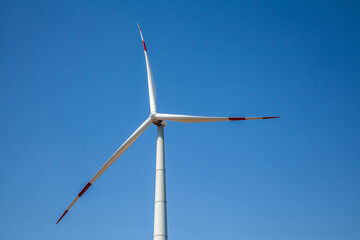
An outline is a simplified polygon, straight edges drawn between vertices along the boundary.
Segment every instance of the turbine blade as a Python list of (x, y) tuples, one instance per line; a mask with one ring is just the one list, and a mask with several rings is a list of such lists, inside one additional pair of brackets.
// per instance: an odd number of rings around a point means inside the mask
[(135, 141), (146, 129), (152, 122), (152, 118), (148, 118), (124, 143), (120, 147), (98, 171), (91, 179), (72, 202), (59, 219), (56, 224), (59, 223), (62, 218), (63, 218), (76, 202), (85, 192), (107, 169), (111, 165), (132, 145)]
[(139, 30), (143, 45), (145, 57), (147, 71), (148, 85), (149, 93), (149, 97), (150, 107), (151, 113), (155, 113), (157, 112), (156, 107), (156, 91), (152, 73), (149, 60), (146, 46), (144, 40), (139, 24), (137, 24), (139, 29)]
[(164, 120), (182, 122), (188, 123), (205, 122), (225, 121), (229, 121), (250, 120), (255, 120), (266, 119), (279, 118), (279, 116), (261, 117), (217, 117), (197, 116), (182, 115), (170, 114), (165, 114), (157, 113), (155, 116), (157, 120)]

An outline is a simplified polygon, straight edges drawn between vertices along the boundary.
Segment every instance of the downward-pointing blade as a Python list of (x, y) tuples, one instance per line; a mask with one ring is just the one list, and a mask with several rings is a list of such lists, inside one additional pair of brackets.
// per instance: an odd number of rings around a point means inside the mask
[(230, 121), (249, 120), (255, 120), (266, 119), (279, 118), (279, 116), (263, 117), (218, 117), (198, 116), (182, 115), (170, 114), (166, 114), (158, 113), (155, 115), (157, 120), (164, 120), (182, 122), (188, 123), (205, 122), (226, 121)]
[(80, 192), (61, 216), (57, 222), (58, 224), (62, 218), (63, 218), (76, 202), (85, 192), (107, 169), (109, 167), (131, 146), (135, 141), (146, 129), (152, 122), (151, 118), (148, 118), (120, 147), (109, 159), (98, 171)]

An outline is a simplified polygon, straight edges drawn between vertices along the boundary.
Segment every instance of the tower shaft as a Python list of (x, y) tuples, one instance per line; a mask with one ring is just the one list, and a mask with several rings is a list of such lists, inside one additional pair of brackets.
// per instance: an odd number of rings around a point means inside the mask
[(160, 123), (157, 128), (157, 139), (156, 162), (156, 169), (155, 192), (154, 217), (154, 240), (168, 240), (167, 229), (167, 221), (166, 198), (166, 192), (165, 169), (164, 134), (164, 125)]

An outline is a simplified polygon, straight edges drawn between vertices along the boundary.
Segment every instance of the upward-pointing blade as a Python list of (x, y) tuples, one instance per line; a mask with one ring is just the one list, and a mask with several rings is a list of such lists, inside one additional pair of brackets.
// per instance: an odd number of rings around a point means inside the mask
[(144, 50), (146, 64), (148, 81), (149, 95), (150, 107), (151, 113), (155, 113), (157, 112), (156, 107), (156, 93), (155, 86), (151, 69), (148, 57), (147, 49), (145, 43), (141, 30), (139, 24), (138, 25), (138, 26), (142, 41)]
[(59, 219), (56, 224), (60, 222), (60, 221), (67, 213), (76, 202), (93, 183), (104, 173), (107, 169), (111, 165), (129, 148), (135, 141), (146, 129), (152, 122), (151, 118), (148, 118), (120, 147), (110, 158), (100, 169), (92, 178), (81, 191), (78, 195), (72, 202)]

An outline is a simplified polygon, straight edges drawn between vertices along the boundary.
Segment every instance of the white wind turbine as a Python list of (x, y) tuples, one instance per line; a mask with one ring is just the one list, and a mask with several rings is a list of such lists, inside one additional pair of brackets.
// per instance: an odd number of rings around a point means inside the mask
[(213, 117), (195, 116), (171, 114), (158, 113), (156, 107), (156, 92), (152, 73), (149, 62), (147, 50), (139, 24), (138, 25), (144, 50), (147, 73), (149, 94), (150, 110), (150, 115), (144, 122), (120, 147), (98, 171), (91, 179), (72, 202), (61, 216), (57, 222), (58, 223), (72, 207), (76, 202), (93, 183), (132, 145), (135, 141), (153, 122), (157, 127), (157, 138), (156, 161), (156, 171), (155, 194), (154, 219), (154, 240), (166, 240), (168, 236), (167, 233), (167, 222), (166, 199), (165, 170), (164, 143), (164, 128), (166, 124), (165, 120), (189, 123), (202, 122), (227, 121), (249, 120), (268, 119), (277, 118), (280, 116), (264, 117)]

